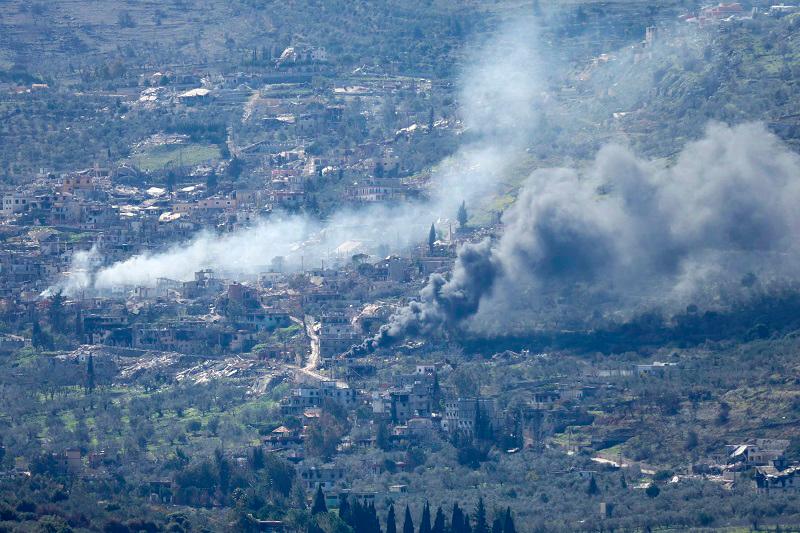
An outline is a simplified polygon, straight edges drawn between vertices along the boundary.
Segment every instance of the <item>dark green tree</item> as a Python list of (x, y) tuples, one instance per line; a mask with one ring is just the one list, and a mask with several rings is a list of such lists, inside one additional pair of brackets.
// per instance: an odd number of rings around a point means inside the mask
[(265, 454), (264, 458), (265, 468), (272, 488), (285, 497), (287, 497), (291, 494), (295, 473), (293, 466), (286, 461), (277, 457), (273, 454)]
[(465, 530), (464, 519), (465, 518), (463, 512), (458, 505), (458, 503), (454, 503), (451, 518), (451, 533), (464, 533)]
[(436, 513), (432, 529), (432, 533), (445, 533), (445, 529), (446, 527), (444, 514), (442, 508), (438, 506)]
[(368, 533), (382, 533), (380, 523), (374, 503), (369, 503), (369, 526)]
[(83, 341), (84, 330), (82, 314), (80, 309), (76, 310), (75, 323), (75, 335), (78, 340), (81, 344)]
[(599, 494), (600, 490), (594, 477), (595, 476), (592, 476), (588, 485), (587, 489), (587, 493), (591, 496), (593, 496)]
[(64, 301), (65, 299), (60, 290), (52, 296), (48, 312), (48, 316), (52, 329), (57, 332), (63, 332), (64, 328), (64, 320), (63, 313)]
[(207, 191), (211, 192), (215, 191), (218, 186), (219, 182), (216, 172), (212, 171), (207, 177), (206, 181)]
[(350, 513), (351, 519), (350, 524), (355, 533), (377, 533), (381, 530), (374, 506), (373, 504), (366, 505), (357, 499), (353, 502)]
[(390, 505), (387, 516), (386, 523), (386, 533), (396, 533), (396, 519), (394, 505)]
[[(260, 447), (256, 447), (253, 451), (250, 460), (251, 466), (255, 471), (260, 470), (264, 468), (265, 464), (265, 459), (264, 450)], [(214, 433), (212, 430), (212, 434)]]
[(697, 433), (693, 430), (689, 430), (687, 437), (685, 446), (687, 450), (693, 450), (698, 446), (699, 442), (699, 438)]
[[(349, 520), (348, 524), (352, 527), (355, 532), (359, 532), (363, 531), (364, 513), (364, 508), (362, 505), (360, 500), (355, 499), (350, 506), (349, 513)], [(340, 517), (341, 515), (341, 509), (340, 511)]]
[(502, 518), (498, 515), (494, 519), (492, 524), (491, 533), (503, 533), (503, 522)]
[(419, 533), (431, 533), (431, 520), (429, 504), (426, 500), (423, 510), (420, 523), (419, 529)]
[(327, 506), (325, 500), (325, 496), (322, 490), (321, 485), (318, 485), (317, 489), (312, 506), (311, 512), (313, 516), (314, 515), (328, 512)]
[(352, 527), (352, 510), (349, 502), (349, 498), (345, 496), (341, 501), (339, 507), (339, 517), (346, 523)]
[(432, 222), (430, 229), (428, 237), (428, 241), (429, 251), (432, 255), (434, 248), (434, 247), (436, 240), (436, 230), (434, 225)]
[(457, 219), (459, 223), (459, 227), (463, 229), (466, 227), (468, 219), (468, 215), (464, 200), (459, 208), (457, 215)]
[(438, 379), (438, 373), (434, 373), (434, 381), (432, 387), (432, 397), (434, 404), (436, 408), (441, 408), (442, 395), (440, 383)]
[(95, 387), (95, 372), (93, 358), (93, 356), (90, 352), (87, 364), (87, 381), (86, 390), (88, 394), (93, 394)]
[(173, 191), (177, 183), (177, 176), (174, 170), (170, 170), (167, 174), (165, 181), (166, 188), (170, 191)]
[(240, 177), (244, 169), (244, 164), (243, 160), (237, 157), (233, 157), (230, 161), (227, 167), (227, 175), (235, 180)]
[(481, 496), (479, 499), (475, 512), (475, 525), (473, 529), (474, 533), (489, 533), (489, 528), (486, 510), (484, 502)]
[(403, 526), (403, 533), (415, 533), (415, 530), (409, 506), (407, 504), (405, 511), (404, 521)]
[(222, 450), (218, 448), (214, 452), (214, 460), (216, 469), (218, 486), (223, 494), (227, 494), (230, 487), (230, 483), (231, 475), (230, 466)]
[(488, 441), (492, 439), (494, 431), (488, 414), (483, 408), (482, 410), (480, 401), (476, 401), (475, 426), (475, 437), (480, 440), (484, 440)]
[(503, 527), (503, 533), (516, 533), (512, 515), (511, 512), (510, 507), (507, 507), (505, 514), (504, 522)]
[(376, 444), (380, 449), (385, 451), (390, 449), (391, 445), (389, 431), (387, 425), (385, 421), (381, 420), (378, 423), (376, 438)]
[(43, 330), (37, 318), (34, 318), (32, 329), (32, 338), (31, 340), (34, 347), (40, 349), (51, 349), (53, 344), (51, 336)]
[(716, 423), (719, 425), (724, 425), (728, 423), (730, 419), (730, 406), (726, 401), (721, 401), (719, 404), (718, 413), (716, 419)]

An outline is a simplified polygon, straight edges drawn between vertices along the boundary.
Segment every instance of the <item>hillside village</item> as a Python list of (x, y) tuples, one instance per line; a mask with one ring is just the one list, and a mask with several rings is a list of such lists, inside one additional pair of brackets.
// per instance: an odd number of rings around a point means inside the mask
[[(477, 532), (490, 514), (502, 530), (541, 531), (652, 530), (800, 524), (800, 403), (794, 298), (764, 310), (736, 336), (725, 337), (726, 319), (690, 308), (673, 323), (703, 323), (712, 332), (698, 342), (663, 341), (643, 322), (623, 331), (591, 331), (615, 348), (584, 348), (567, 330), (521, 340), (476, 341), (467, 335), (406, 339), (394, 346), (358, 356), (349, 349), (375, 334), (399, 307), (416, 299), (432, 274), (450, 275), (460, 246), (503, 234), (501, 216), (530, 167), (566, 161), (571, 149), (589, 150), (603, 141), (623, 139), (666, 158), (675, 143), (644, 138), (656, 109), (595, 86), (620, 65), (649, 72), (662, 66), (661, 44), (668, 50), (712, 48), (739, 24), (759, 23), (777, 33), (800, 21), (798, 6), (729, 3), (658, 13), (618, 50), (607, 50), (570, 65), (546, 91), (563, 104), (553, 115), (581, 107), (598, 113), (582, 124), (572, 122), (528, 148), (503, 197), (421, 224), (432, 229), (426, 242), (402, 243), (385, 227), (381, 235), (338, 239), (319, 257), (299, 243), (293, 257), (271, 256), (249, 277), (200, 265), (188, 279), (166, 277), (103, 285), (95, 275), (102, 268), (194, 241), (200, 233), (220, 238), (291, 214), (324, 218), (339, 210), (398, 204), (429, 197), (436, 165), (471, 134), (459, 115), (457, 82), (445, 75), (357, 64), (328, 47), (298, 42), (235, 49), (237, 68), (219, 69), (213, 61), (153, 64), (89, 75), (72, 87), (19, 75), (0, 78), (3, 141), (21, 131), (53, 140), (74, 125), (80, 132), (70, 142), (94, 155), (69, 169), (70, 152), (46, 169), (4, 157), (0, 198), (0, 399), (1, 530), (51, 520), (72, 530), (181, 530), (362, 531), (350, 508), (370, 509), (388, 533), (387, 514), (409, 509), (415, 523), (432, 509), (463, 505)], [(23, 123), (20, 115), (86, 94), (96, 109), (44, 128)], [(128, 121), (137, 133), (107, 141), (86, 132), (108, 121)], [(775, 121), (789, 137), (796, 119), (786, 98)], [(593, 46), (566, 36), (564, 48)], [(599, 100), (615, 107), (613, 113), (594, 107)], [(331, 516), (314, 525), (322, 505)], [(134, 30), (120, 14), (119, 31)]]

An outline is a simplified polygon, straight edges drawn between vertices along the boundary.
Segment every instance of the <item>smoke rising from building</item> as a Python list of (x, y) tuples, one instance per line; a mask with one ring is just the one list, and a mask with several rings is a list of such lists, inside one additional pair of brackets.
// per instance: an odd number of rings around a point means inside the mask
[(390, 345), (408, 336), (427, 336), (436, 335), (456, 326), (462, 321), (474, 315), (478, 310), (482, 299), (490, 294), (496, 280), (501, 273), (502, 266), (494, 259), (491, 241), (487, 239), (480, 242), (464, 244), (459, 250), (457, 260), (451, 276), (447, 278), (437, 272), (431, 275), (425, 287), (421, 290), (419, 301), (413, 301), (401, 308), (391, 316), (389, 323), (381, 327), (377, 335), (352, 348), (350, 354), (368, 353), (379, 347)]
[[(490, 333), (530, 329), (545, 323), (586, 324), (600, 316), (618, 317), (658, 306), (677, 307), (692, 301), (716, 302), (726, 290), (739, 294), (769, 284), (798, 278), (798, 157), (761, 124), (711, 125), (702, 139), (689, 143), (670, 163), (640, 158), (625, 146), (605, 145), (586, 168), (537, 169), (525, 181), (514, 204), (504, 214), (500, 239), (462, 246), (451, 276), (433, 275), (417, 300), (398, 310), (376, 337), (367, 340), (357, 350), (370, 350), (408, 336), (429, 336), (457, 328)], [(541, 116), (555, 104), (547, 92), (547, 79), (530, 19), (507, 28), (475, 51), (461, 76), (461, 114), (468, 133), (459, 151), (436, 166), (428, 201), (341, 211), (322, 223), (303, 216), (273, 217), (250, 228), (223, 235), (207, 233), (162, 252), (142, 254), (95, 271), (91, 269), (64, 288), (74, 292), (84, 286), (99, 288), (154, 284), (158, 278), (190, 279), (195, 271), (208, 267), (232, 276), (256, 274), (266, 269), (274, 257), (284, 257), (287, 270), (331, 260), (330, 250), (347, 240), (402, 246), (423, 241), (432, 220), (454, 216), (462, 200), (473, 207), (494, 194), (521, 152), (548, 128)], [(758, 280), (743, 287), (739, 279)]]
[(614, 145), (604, 147), (584, 171), (567, 168), (537, 170), (527, 179), (516, 202), (503, 215), (503, 232), (497, 243), (467, 244), (460, 250), (451, 279), (433, 275), (417, 301), (398, 310), (377, 335), (352, 351), (356, 353), (389, 344), (405, 337), (436, 334), (449, 328), (466, 327), (482, 333), (508, 333), (514, 328), (533, 328), (558, 312), (560, 320), (585, 321), (599, 310), (614, 314), (720, 298), (723, 287), (740, 293), (754, 290), (752, 281), (763, 284), (797, 279), (800, 268), (800, 247), (797, 240), (800, 228), (800, 158), (761, 124), (751, 123), (733, 127), (717, 124), (710, 125), (704, 138), (688, 144), (671, 165), (639, 159), (627, 148)]
[(454, 155), (444, 160), (434, 169), (428, 199), (396, 206), (375, 205), (358, 210), (342, 209), (323, 222), (304, 216), (275, 216), (248, 228), (224, 235), (203, 232), (186, 243), (177, 244), (161, 252), (147, 252), (102, 268), (87, 279), (91, 286), (98, 289), (155, 284), (158, 278), (191, 279), (195, 271), (207, 268), (232, 276), (255, 275), (266, 270), (274, 257), (282, 257), (287, 270), (336, 261), (335, 249), (345, 241), (359, 241), (368, 246), (390, 245), (398, 249), (423, 240), (432, 221), (454, 217), (461, 202), (476, 206), (492, 194), (537, 124), (547, 98), (541, 76), (533, 21), (525, 20), (508, 27), (476, 50), (464, 69), (461, 79), (461, 112), (468, 139)]
[(43, 296), (49, 296), (58, 292), (62, 292), (69, 295), (76, 294), (88, 287), (94, 286), (94, 274), (100, 265), (101, 258), (95, 246), (88, 250), (81, 250), (74, 253), (71, 258), (71, 267), (68, 275), (63, 277), (55, 284), (44, 291)]

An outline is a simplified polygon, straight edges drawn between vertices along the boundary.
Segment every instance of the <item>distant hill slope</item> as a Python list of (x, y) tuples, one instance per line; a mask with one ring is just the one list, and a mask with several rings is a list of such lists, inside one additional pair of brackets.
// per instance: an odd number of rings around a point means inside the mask
[(411, 0), (404, 2), (369, 2), (364, 0), (286, 1), (262, 0), (183, 0), (122, 2), (114, 0), (57, 0), (38, 2), (12, 0), (0, 4), (0, 56), (6, 64), (19, 63), (32, 66), (35, 71), (60, 72), (118, 56), (129, 62), (160, 64), (193, 64), (231, 61), (247, 50), (268, 47), (280, 48), (297, 43), (327, 47), (334, 56), (348, 56), (352, 62), (381, 60), (421, 70), (436, 69), (446, 64), (440, 60), (452, 51), (452, 46), (485, 20), (483, 2), (472, 0), (453, 2), (437, 0)]
[(694, 2), (671, 0), (655, 3), (641, 0), (526, 0), (414, 0), (398, 1), (340, 0), (139, 0), (135, 1), (99, 0), (7, 0), (0, 4), (0, 70), (8, 70), (14, 63), (25, 65), (33, 73), (56, 75), (111, 60), (120, 60), (128, 64), (159, 66), (214, 63), (223, 68), (232, 66), (253, 50), (278, 49), (296, 43), (326, 47), (333, 58), (344, 64), (375, 64), (389, 72), (447, 76), (468, 37), (495, 28), (499, 21), (530, 13), (543, 17), (554, 53), (598, 53), (641, 38), (644, 27), (664, 18), (672, 18)]
[(713, 120), (734, 124), (754, 120), (761, 120), (796, 149), (800, 144), (800, 87), (797, 83), (800, 73), (800, 42), (796, 37), (800, 24), (800, 15), (778, 18), (763, 16), (750, 20), (735, 21), (704, 29), (678, 29), (658, 37), (652, 52), (647, 52), (644, 59), (638, 60), (632, 55), (622, 56), (597, 71), (590, 87), (596, 97), (583, 100), (582, 114), (615, 129), (621, 129), (641, 150), (655, 155), (668, 156), (676, 152), (689, 139), (700, 135), (707, 122)]

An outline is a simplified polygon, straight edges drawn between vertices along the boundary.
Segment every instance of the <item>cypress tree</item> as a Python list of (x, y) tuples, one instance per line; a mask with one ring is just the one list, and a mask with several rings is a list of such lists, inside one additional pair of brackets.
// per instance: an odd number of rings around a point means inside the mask
[(386, 533), (396, 533), (396, 521), (394, 505), (392, 504), (389, 509), (387, 516), (386, 523)]
[(312, 515), (315, 515), (321, 513), (327, 513), (328, 511), (321, 485), (318, 485), (317, 491), (315, 495), (311, 511)]
[(436, 230), (434, 225), (432, 222), (430, 229), (428, 239), (429, 252), (432, 254), (434, 249), (434, 245), (436, 241)]
[(341, 501), (339, 507), (339, 516), (344, 522), (352, 527), (353, 526), (352, 522), (351, 507), (349, 503), (349, 499), (346, 495)]
[(503, 528), (503, 533), (516, 533), (514, 524), (510, 509), (510, 507), (507, 507), (505, 515), (504, 523)]
[(63, 308), (65, 299), (60, 290), (52, 296), (48, 313), (49, 313), (49, 320), (52, 329), (57, 332), (62, 332), (64, 328), (63, 319)]
[(38, 319), (34, 319), (32, 327), (32, 345), (36, 348), (45, 348), (47, 343), (45, 334), (42, 330)]
[(95, 375), (93, 359), (93, 356), (90, 352), (87, 364), (87, 391), (90, 395), (93, 393), (95, 386)]
[(376, 443), (377, 447), (385, 451), (391, 448), (390, 436), (389, 431), (387, 425), (385, 421), (381, 420), (378, 424), (376, 435)]
[(596, 481), (594, 477), (592, 476), (590, 480), (589, 484), (587, 488), (587, 493), (592, 496), (599, 494), (600, 491)]
[(83, 337), (84, 333), (83, 322), (82, 314), (80, 309), (76, 310), (75, 325), (75, 335), (79, 343), (83, 343)]
[(251, 463), (253, 470), (262, 470), (265, 466), (265, 459), (264, 452), (262, 448), (258, 447), (253, 450)]
[(475, 526), (473, 530), (476, 533), (489, 533), (489, 527), (487, 521), (487, 516), (485, 506), (482, 497), (480, 497), (475, 511)]
[(457, 215), (457, 219), (459, 223), (459, 227), (463, 229), (466, 225), (468, 220), (468, 215), (464, 201), (463, 201), (459, 208)]
[(219, 183), (218, 176), (217, 178), (216, 172), (212, 171), (207, 177), (206, 184), (208, 191), (212, 191), (216, 189)]
[(382, 533), (382, 531), (380, 523), (374, 503), (371, 503), (370, 506), (372, 522), (372, 529), (373, 533)]
[(494, 431), (488, 412), (480, 407), (480, 402), (476, 402), (476, 410), (475, 433), (477, 439), (489, 441), (493, 439)]
[(464, 517), (463, 513), (457, 503), (454, 503), (451, 519), (451, 529), (452, 533), (464, 533)]
[[(231, 475), (230, 466), (221, 448), (217, 448), (214, 452), (214, 463), (216, 468), (217, 480), (220, 489), (224, 494), (228, 491)], [(325, 504), (324, 495), (322, 501), (323, 507)]]
[(357, 498), (352, 505), (351, 516), (351, 525), (356, 533), (365, 533), (368, 529), (367, 509)]
[(431, 521), (429, 504), (427, 500), (423, 509), (421, 520), (420, 522), (419, 533), (431, 533)]
[(355, 530), (359, 522), (362, 512), (362, 507), (360, 502), (357, 498), (350, 505), (349, 513), (350, 517), (349, 525)]
[(436, 513), (432, 529), (432, 533), (445, 533), (445, 519), (443, 511), (440, 505)]
[(441, 406), (441, 398), (442, 400), (441, 387), (438, 378), (438, 373), (434, 373), (434, 381), (432, 387), (432, 397), (436, 408), (439, 409)]
[(403, 533), (415, 533), (415, 529), (409, 507), (407, 504), (405, 511), (404, 521), (403, 528)]

